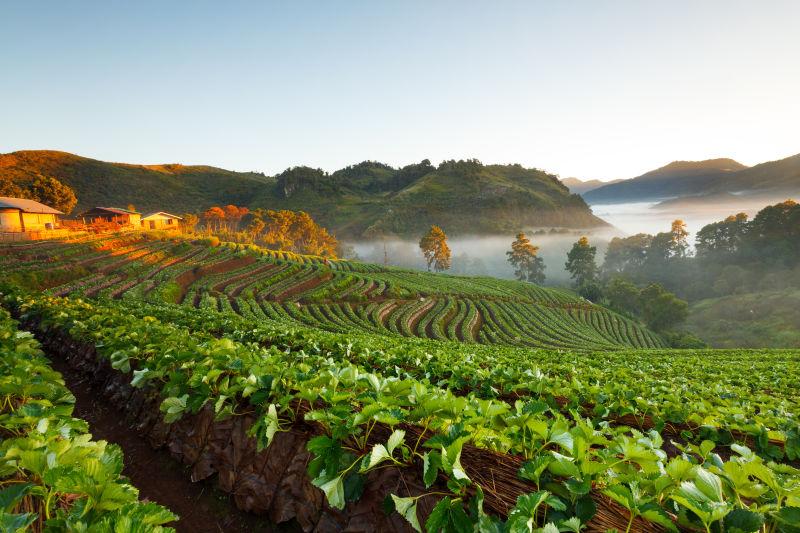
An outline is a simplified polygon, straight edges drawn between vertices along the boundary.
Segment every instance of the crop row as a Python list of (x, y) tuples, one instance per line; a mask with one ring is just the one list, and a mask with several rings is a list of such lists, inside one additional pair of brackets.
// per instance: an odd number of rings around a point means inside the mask
[(137, 489), (128, 483), (122, 475), (123, 460), (121, 451), (117, 446), (91, 439), (86, 421), (71, 417), (75, 400), (58, 373), (51, 369), (37, 342), (30, 333), (19, 331), (6, 310), (0, 309), (0, 450), (0, 528), (4, 531), (119, 531), (124, 524), (137, 525), (136, 531), (160, 532), (173, 530), (161, 526), (178, 518), (157, 504), (139, 502)]
[[(365, 475), (379, 467), (399, 468), (421, 477), (432, 492), (408, 493), (401, 487), (387, 496), (414, 528), (432, 531), (465, 529), (529, 531), (532, 526), (546, 526), (548, 531), (598, 530), (598, 525), (643, 531), (688, 529), (757, 531), (763, 525), (771, 531), (791, 531), (800, 505), (800, 472), (788, 464), (769, 463), (743, 445), (733, 444), (725, 454), (711, 442), (677, 444), (668, 449), (657, 430), (642, 432), (628, 427), (594, 423), (588, 419), (568, 416), (539, 399), (522, 399), (511, 405), (504, 401), (457, 394), (413, 377), (389, 377), (382, 370), (392, 370), (387, 361), (372, 356), (372, 365), (382, 371), (369, 371), (356, 363), (352, 345), (339, 345), (336, 350), (351, 352), (337, 358), (307, 332), (292, 332), (277, 325), (260, 347), (210, 335), (184, 326), (214, 314), (187, 316), (176, 306), (173, 321), (157, 321), (138, 318), (118, 304), (101, 304), (16, 294), (5, 301), (25, 317), (35, 317), (44, 331), (63, 330), (76, 339), (93, 343), (117, 370), (132, 372), (134, 386), (151, 383), (163, 392), (162, 410), (167, 424), (210, 404), (221, 420), (245, 408), (258, 416), (249, 433), (263, 446), (268, 446), (277, 432), (286, 431), (297, 417), (318, 426), (323, 434), (307, 443), (313, 457), (307, 473), (333, 507), (340, 508), (359, 498)], [(435, 495), (438, 503), (426, 517), (416, 512), (419, 498)], [(424, 359), (417, 365), (427, 373), (432, 360)], [(286, 340), (293, 335), (294, 344), (285, 350)]]

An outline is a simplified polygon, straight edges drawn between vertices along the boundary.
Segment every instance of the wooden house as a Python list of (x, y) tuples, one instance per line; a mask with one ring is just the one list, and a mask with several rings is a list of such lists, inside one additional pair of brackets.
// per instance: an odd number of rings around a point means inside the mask
[(127, 209), (111, 207), (96, 207), (80, 214), (79, 217), (83, 220), (84, 224), (90, 224), (106, 222), (119, 224), (123, 226), (131, 226), (137, 229), (141, 227), (141, 214)]
[(59, 227), (60, 216), (64, 213), (46, 205), (32, 200), (8, 197), (0, 197), (0, 232), (17, 233), (52, 231)]
[(165, 230), (174, 229), (178, 230), (183, 219), (181, 217), (164, 212), (155, 212), (146, 215), (141, 218), (141, 225), (143, 229), (150, 230)]

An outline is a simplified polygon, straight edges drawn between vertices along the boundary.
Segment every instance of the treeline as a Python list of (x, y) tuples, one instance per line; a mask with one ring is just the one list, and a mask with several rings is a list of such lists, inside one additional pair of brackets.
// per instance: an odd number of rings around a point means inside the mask
[(36, 201), (68, 214), (72, 211), (77, 203), (76, 195), (72, 189), (55, 178), (44, 176), (38, 176), (30, 180), (25, 180), (16, 182), (10, 179), (0, 179), (0, 196), (27, 199)]
[(689, 248), (684, 224), (680, 220), (673, 222), (671, 231), (654, 235), (642, 234), (612, 240), (606, 253), (603, 270), (606, 277), (621, 276), (635, 283), (657, 281), (688, 301), (741, 293), (783, 289), (800, 286), (800, 204), (791, 200), (763, 208), (751, 221), (745, 213), (729, 216), (724, 220), (704, 226), (696, 235), (694, 252)]
[(228, 205), (223, 207), (215, 206), (208, 209), (199, 217), (193, 214), (182, 214), (186, 228), (193, 231), (202, 221), (201, 231), (218, 234), (232, 241), (258, 244), (268, 248), (332, 258), (339, 256), (340, 246), (336, 238), (325, 228), (317, 224), (309, 214), (302, 211), (256, 209), (252, 211), (245, 207)]

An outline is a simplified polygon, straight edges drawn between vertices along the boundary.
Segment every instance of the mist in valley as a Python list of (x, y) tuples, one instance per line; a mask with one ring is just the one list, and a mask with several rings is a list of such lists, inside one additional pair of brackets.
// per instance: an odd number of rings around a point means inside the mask
[[(673, 219), (683, 219), (689, 233), (689, 244), (693, 247), (695, 234), (705, 225), (723, 220), (729, 215), (744, 212), (750, 219), (765, 206), (784, 201), (786, 196), (772, 197), (728, 197), (723, 200), (685, 199), (660, 202), (645, 202), (592, 205), (593, 213), (610, 224), (609, 228), (573, 229), (531, 228), (524, 231), (533, 244), (539, 247), (539, 253), (546, 265), (546, 286), (566, 286), (572, 283), (564, 267), (568, 251), (581, 236), (587, 236), (593, 246), (597, 247), (597, 264), (601, 265), (609, 241), (614, 237), (624, 237), (639, 233), (653, 234), (669, 231)], [(515, 273), (507, 261), (507, 254), (517, 233), (510, 233), (506, 235), (450, 237), (448, 241), (452, 254), (452, 265), (449, 274), (484, 276), (513, 279)], [(361, 261), (422, 270), (426, 270), (427, 266), (418, 245), (418, 239), (387, 238), (374, 240), (348, 241)]]
[[(486, 236), (464, 236), (449, 238), (448, 243), (451, 249), (452, 261), (451, 269), (447, 273), (457, 275), (489, 276), (507, 279), (514, 279), (513, 269), (507, 261), (506, 252), (510, 250), (516, 234)], [(598, 246), (598, 256), (602, 257), (608, 242), (612, 237), (621, 234), (617, 229), (601, 229), (596, 228), (588, 230), (562, 230), (557, 233), (550, 233), (550, 230), (533, 230), (525, 232), (532, 243), (540, 248), (539, 253), (546, 265), (546, 285), (567, 285), (571, 282), (564, 268), (567, 252), (580, 237), (586, 235), (594, 245)], [(389, 238), (382, 240), (348, 242), (355, 250), (360, 260), (365, 262), (390, 265), (421, 270), (428, 269), (419, 247), (418, 240)]]

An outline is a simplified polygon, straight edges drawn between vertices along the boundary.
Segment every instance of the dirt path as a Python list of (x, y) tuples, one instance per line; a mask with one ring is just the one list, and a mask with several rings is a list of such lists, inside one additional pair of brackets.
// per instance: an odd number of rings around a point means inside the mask
[(191, 483), (190, 472), (186, 470), (164, 450), (154, 450), (149, 443), (125, 423), (125, 417), (101, 398), (100, 391), (96, 391), (73, 369), (60, 357), (51, 357), (51, 366), (61, 373), (68, 387), (76, 398), (74, 416), (88, 421), (94, 440), (106, 440), (118, 445), (123, 449), (125, 466), (123, 472), (140, 491), (140, 499), (145, 499), (159, 503), (180, 516), (180, 520), (172, 525), (178, 532), (195, 533), (221, 533), (294, 531), (290, 528), (274, 526), (264, 519), (237, 509), (231, 497), (219, 491), (209, 482)]

